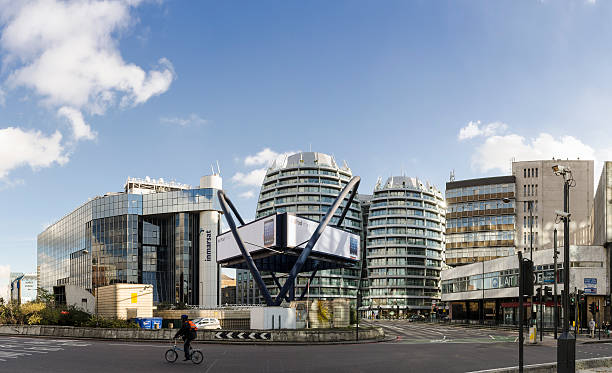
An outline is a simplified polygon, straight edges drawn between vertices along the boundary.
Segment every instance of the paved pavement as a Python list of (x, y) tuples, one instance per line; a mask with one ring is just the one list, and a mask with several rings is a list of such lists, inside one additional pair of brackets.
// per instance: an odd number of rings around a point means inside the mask
[[(517, 361), (517, 344), (512, 342), (503, 342), (497, 338), (513, 339), (514, 333), (507, 331), (472, 329), (448, 326), (432, 326), (425, 324), (390, 321), (375, 323), (401, 338), (382, 343), (290, 346), (282, 345), (255, 345), (195, 344), (204, 353), (205, 361), (200, 365), (180, 361), (170, 364), (164, 361), (163, 354), (170, 344), (146, 342), (129, 342), (0, 336), (0, 372), (84, 372), (88, 373), (107, 372), (179, 372), (191, 371), (204, 373), (215, 372), (335, 372), (466, 372), (487, 369), (515, 366)], [(525, 364), (553, 362), (557, 357), (554, 344), (525, 346)], [(578, 345), (577, 354), (578, 359), (612, 356), (612, 344), (602, 344)]]

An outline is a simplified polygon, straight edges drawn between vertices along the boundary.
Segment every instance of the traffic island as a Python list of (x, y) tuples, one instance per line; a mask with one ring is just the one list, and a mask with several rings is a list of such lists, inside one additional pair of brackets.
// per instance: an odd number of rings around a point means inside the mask
[[(377, 342), (384, 340), (385, 336), (383, 329), (378, 327), (360, 327), (359, 332), (359, 341), (357, 341), (355, 328), (320, 329), (268, 330), (198, 330), (197, 341), (212, 343), (281, 344), (327, 344)], [(178, 329), (164, 329), (150, 330), (135, 328), (93, 328), (64, 326), (28, 325), (0, 325), (0, 335), (39, 336), (65, 338), (142, 341), (169, 341), (175, 334)]]

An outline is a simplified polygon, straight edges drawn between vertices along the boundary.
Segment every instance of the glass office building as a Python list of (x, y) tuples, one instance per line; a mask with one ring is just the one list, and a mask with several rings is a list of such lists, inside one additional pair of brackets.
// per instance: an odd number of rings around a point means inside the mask
[(515, 176), (502, 176), (447, 182), (446, 187), (446, 199), (448, 206), (446, 232), (446, 263), (451, 266), (460, 265), (514, 255), (515, 250)]
[[(342, 189), (352, 177), (351, 169), (345, 164), (340, 168), (332, 156), (326, 154), (313, 152), (305, 152), (292, 155), (278, 163), (273, 164), (267, 171), (260, 193), (256, 214), (257, 218), (280, 212), (294, 213), (302, 217), (317, 221), (322, 219)], [(310, 284), (308, 297), (313, 298), (347, 298), (356, 299), (359, 274), (359, 267), (349, 268), (319, 271)], [(237, 302), (245, 304), (264, 303), (249, 271), (237, 270)], [(360, 202), (356, 198), (352, 203), (342, 226), (343, 229), (359, 234), (363, 234)], [(310, 273), (303, 273), (298, 276), (295, 287), (295, 293), (298, 298), (307, 285)], [(264, 279), (272, 295), (278, 294), (278, 290), (271, 276), (264, 274)], [(335, 225), (341, 212), (341, 207), (330, 224)]]
[[(219, 218), (220, 211), (216, 191), (221, 188), (221, 178), (217, 175), (203, 177), (199, 185), (208, 184), (211, 178), (216, 187), (203, 187), (192, 189), (186, 185), (153, 180), (128, 179), (124, 192), (107, 194), (88, 201), (40, 233), (37, 242), (37, 264), (39, 287), (53, 292), (53, 286), (71, 284), (86, 289), (95, 294), (97, 288), (111, 284), (122, 283), (153, 284), (154, 302), (198, 304), (211, 303), (203, 297), (212, 291), (208, 287), (218, 288), (220, 284), (206, 282), (204, 277), (219, 277), (214, 246), (219, 229)], [(214, 263), (217, 274), (202, 273), (205, 268), (210, 272), (210, 263)], [(212, 294), (219, 293), (213, 288)]]
[(368, 277), (368, 291), (360, 310), (367, 315), (377, 315), (384, 318), (403, 317), (412, 312), (430, 310), (433, 302), (440, 300), (440, 273), (444, 259), (445, 202), (442, 193), (434, 187), (415, 178), (401, 176), (389, 178), (384, 184), (379, 181), (370, 200), (367, 227), (366, 252)]

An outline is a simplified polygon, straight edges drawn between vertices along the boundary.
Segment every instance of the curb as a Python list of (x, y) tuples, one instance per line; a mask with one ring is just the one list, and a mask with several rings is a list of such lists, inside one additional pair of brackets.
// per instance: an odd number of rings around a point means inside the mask
[[(575, 360), (576, 370), (578, 370), (604, 367), (608, 367), (612, 366), (612, 357), (605, 357), (603, 358), (598, 358)], [(529, 365), (524, 366), (524, 372), (541, 373), (553, 373), (557, 372), (557, 362), (552, 363), (545, 363)], [(519, 372), (518, 365), (513, 367), (509, 367), (475, 371), (467, 372), (470, 373), (514, 373)]]
[[(239, 341), (217, 340), (199, 340), (197, 339), (192, 342), (199, 344), (214, 344), (237, 345), (259, 345), (263, 346), (278, 345), (300, 346), (313, 345), (330, 345), (371, 344), (396, 340), (394, 339), (377, 339), (353, 341), (306, 342), (294, 342), (272, 341), (267, 342), (255, 341)], [(55, 339), (81, 340), (117, 342), (148, 343), (168, 343), (168, 340), (156, 339), (137, 339), (103, 338), (81, 337), (58, 336), (36, 335), (12, 334), (0, 333), (1, 336), (20, 338), (32, 338)]]

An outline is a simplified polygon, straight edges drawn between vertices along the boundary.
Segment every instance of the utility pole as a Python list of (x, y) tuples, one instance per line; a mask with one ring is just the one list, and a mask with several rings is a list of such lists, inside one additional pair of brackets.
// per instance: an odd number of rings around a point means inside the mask
[(569, 233), (569, 220), (570, 216), (569, 209), (569, 193), (570, 183), (574, 182), (570, 169), (560, 165), (554, 165), (553, 172), (557, 175), (563, 176), (564, 182), (564, 210), (562, 216), (564, 227), (564, 254), (563, 258), (564, 262), (563, 268), (564, 276), (564, 288), (563, 307), (564, 313), (563, 332), (558, 340), (557, 355), (557, 368), (559, 373), (575, 373), (575, 368), (576, 336), (569, 331), (569, 312), (570, 266)]
[(557, 230), (555, 227), (554, 232), (554, 250), (553, 254), (554, 264), (554, 281), (553, 288), (554, 286), (553, 295), (553, 301), (554, 307), (553, 309), (554, 313), (553, 318), (554, 316), (554, 339), (557, 339), (558, 317), (557, 291), (557, 283), (558, 279), (557, 272), (557, 259), (558, 255), (557, 246)]
[(523, 373), (523, 350), (524, 344), (523, 325), (523, 321), (524, 317), (523, 314), (524, 310), (523, 301), (523, 296), (525, 284), (523, 259), (521, 250), (518, 252), (519, 266), (519, 287), (518, 291), (519, 299), (519, 373)]
[[(528, 206), (530, 217), (529, 216), (530, 234), (530, 259), (533, 263), (533, 200), (529, 200), (531, 201), (528, 201)], [(529, 322), (528, 322), (530, 329), (531, 327), (532, 322), (533, 304), (533, 297), (532, 295), (529, 299), (529, 303), (530, 305), (529, 309), (528, 318)], [(534, 324), (537, 326), (537, 319), (536, 319)], [(534, 343), (535, 341), (535, 335), (534, 337)]]
[(543, 284), (543, 277), (542, 275), (542, 280), (540, 284), (540, 300), (539, 304), (540, 322), (540, 340), (542, 343), (543, 337), (543, 314), (542, 301), (544, 296), (542, 282)]

